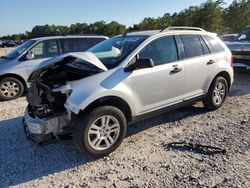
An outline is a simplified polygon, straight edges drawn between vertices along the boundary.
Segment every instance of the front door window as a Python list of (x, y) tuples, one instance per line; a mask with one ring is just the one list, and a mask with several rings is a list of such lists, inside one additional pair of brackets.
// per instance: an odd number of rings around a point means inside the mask
[(44, 41), (40, 42), (36, 45), (30, 50), (28, 51), (31, 52), (34, 54), (34, 59), (39, 59), (52, 57), (58, 55), (58, 49), (56, 40), (47, 40), (49, 41)]
[(139, 54), (139, 58), (151, 58), (153, 61), (155, 66), (156, 65), (160, 65), (172, 62), (177, 60), (178, 58), (176, 46), (175, 41), (173, 36), (164, 36), (153, 41), (144, 47)]

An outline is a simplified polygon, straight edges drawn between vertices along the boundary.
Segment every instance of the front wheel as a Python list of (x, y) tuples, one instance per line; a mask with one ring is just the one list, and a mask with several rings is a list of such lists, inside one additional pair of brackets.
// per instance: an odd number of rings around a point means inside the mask
[(0, 80), (0, 100), (5, 101), (15, 99), (19, 97), (23, 94), (24, 90), (24, 88), (23, 83), (19, 80), (15, 78), (11, 77), (7, 77)]
[(221, 107), (223, 104), (226, 98), (228, 91), (228, 86), (227, 82), (224, 77), (217, 77), (213, 82), (210, 87), (206, 97), (203, 101), (204, 106), (207, 108), (211, 110), (215, 110)]
[(122, 142), (126, 133), (127, 124), (126, 119), (122, 111), (115, 107), (111, 106), (104, 106), (94, 109), (93, 112), (80, 114), (80, 115), (75, 121), (73, 128), (73, 135), (75, 144), (82, 152), (86, 152), (92, 155), (100, 156), (101, 155), (106, 155), (114, 151)]

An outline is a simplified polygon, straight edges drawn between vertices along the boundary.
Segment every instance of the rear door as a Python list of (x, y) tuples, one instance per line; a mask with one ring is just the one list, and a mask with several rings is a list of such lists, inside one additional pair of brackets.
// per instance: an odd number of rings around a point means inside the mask
[(198, 35), (192, 34), (188, 34), (184, 35), (180, 35), (180, 38), (183, 44), (184, 57), (185, 73), (185, 92), (184, 99), (186, 100), (203, 95), (206, 93), (209, 86), (211, 82), (211, 80), (213, 76), (217, 71), (217, 60), (209, 48), (208, 45), (202, 37)]

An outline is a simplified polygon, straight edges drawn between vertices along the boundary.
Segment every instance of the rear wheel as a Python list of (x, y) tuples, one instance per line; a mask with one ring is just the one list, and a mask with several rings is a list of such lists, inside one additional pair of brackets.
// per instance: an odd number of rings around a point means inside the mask
[(204, 106), (207, 108), (211, 110), (215, 110), (221, 107), (223, 104), (226, 98), (228, 91), (228, 86), (227, 82), (224, 77), (217, 77), (213, 82), (210, 87), (206, 97), (203, 101)]
[(5, 101), (15, 99), (19, 97), (23, 94), (24, 88), (24, 87), (21, 81), (15, 78), (11, 77), (7, 77), (0, 80), (0, 100)]
[(74, 141), (76, 145), (82, 152), (86, 152), (92, 155), (106, 155), (114, 151), (122, 142), (124, 138), (126, 131), (127, 126), (126, 119), (122, 111), (115, 107), (111, 106), (102, 106), (104, 107), (99, 107), (95, 109), (91, 112), (82, 114), (77, 118), (74, 125), (73, 132)]

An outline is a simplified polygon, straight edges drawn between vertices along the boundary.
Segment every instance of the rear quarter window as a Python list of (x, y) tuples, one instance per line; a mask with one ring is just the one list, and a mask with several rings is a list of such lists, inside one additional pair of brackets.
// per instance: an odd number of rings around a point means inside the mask
[(225, 51), (223, 47), (221, 46), (217, 40), (210, 36), (206, 35), (202, 35), (202, 36), (205, 40), (209, 47), (211, 52), (214, 53), (222, 52)]
[(203, 54), (210, 54), (210, 51), (207, 45), (204, 40), (201, 36), (199, 36), (202, 48), (203, 52)]

